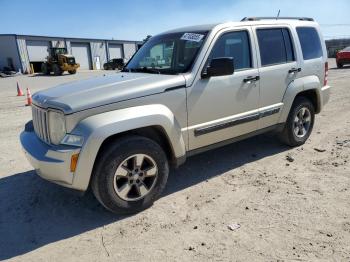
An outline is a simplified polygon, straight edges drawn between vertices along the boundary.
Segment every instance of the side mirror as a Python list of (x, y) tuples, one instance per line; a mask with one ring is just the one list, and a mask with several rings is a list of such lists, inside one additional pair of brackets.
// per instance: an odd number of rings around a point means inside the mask
[(234, 72), (234, 59), (231, 57), (223, 57), (219, 58), (215, 58), (210, 61), (209, 65), (203, 69), (202, 74), (201, 73), (202, 78), (208, 78), (218, 76), (232, 75)]

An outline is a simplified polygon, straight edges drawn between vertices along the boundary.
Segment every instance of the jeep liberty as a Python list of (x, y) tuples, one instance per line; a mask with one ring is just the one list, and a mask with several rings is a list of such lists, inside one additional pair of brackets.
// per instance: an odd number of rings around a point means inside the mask
[(122, 72), (69, 83), (38, 92), (33, 95), (32, 115), (33, 120), (27, 123), (19, 138), (25, 154), (39, 176), (60, 185), (85, 192), (90, 186), (100, 203), (110, 211), (118, 213), (138, 212), (150, 206), (160, 195), (166, 184), (170, 167), (180, 166), (189, 156), (259, 134), (274, 130), (283, 142), (292, 147), (302, 145), (311, 134), (315, 119), (329, 99), (330, 87), (327, 83), (328, 68), (326, 47), (318, 24), (311, 18), (258, 18), (246, 18), (241, 21), (181, 28), (154, 36), (142, 46), (125, 66)]

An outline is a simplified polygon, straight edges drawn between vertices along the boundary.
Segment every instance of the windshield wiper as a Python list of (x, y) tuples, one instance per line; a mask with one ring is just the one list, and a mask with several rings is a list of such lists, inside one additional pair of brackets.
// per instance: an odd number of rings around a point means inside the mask
[(143, 67), (141, 68), (125, 68), (124, 67), (123, 72), (141, 72), (146, 73), (161, 74), (160, 70), (159, 70), (152, 68)]

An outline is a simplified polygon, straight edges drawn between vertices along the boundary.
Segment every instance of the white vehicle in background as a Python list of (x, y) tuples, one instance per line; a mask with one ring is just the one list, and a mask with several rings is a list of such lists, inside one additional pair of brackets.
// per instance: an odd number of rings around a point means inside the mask
[[(30, 162), (41, 177), (64, 186), (85, 192), (90, 185), (96, 197), (106, 208), (114, 212), (137, 212), (150, 206), (160, 195), (166, 184), (170, 166), (180, 166), (189, 156), (268, 131), (275, 131), (284, 142), (292, 147), (304, 144), (312, 132), (315, 117), (329, 100), (330, 88), (327, 83), (328, 66), (326, 48), (318, 24), (309, 18), (245, 18), (240, 22), (236, 22), (188, 27), (169, 31), (149, 39), (127, 64), (121, 73), (69, 83), (38, 92), (33, 97), (33, 119), (26, 126), (20, 137), (23, 148)], [(157, 65), (156, 61), (161, 61), (161, 65)]]

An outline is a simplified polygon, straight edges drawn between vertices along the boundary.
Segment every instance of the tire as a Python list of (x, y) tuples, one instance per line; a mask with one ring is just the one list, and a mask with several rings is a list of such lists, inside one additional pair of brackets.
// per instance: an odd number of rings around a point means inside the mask
[(50, 74), (49, 67), (47, 63), (42, 63), (41, 68), (41, 72), (45, 75), (49, 75)]
[(343, 64), (339, 63), (337, 63), (337, 68), (342, 68), (343, 66)]
[[(155, 200), (157, 200), (165, 187), (167, 181), (169, 170), (168, 160), (164, 151), (156, 142), (147, 138), (139, 136), (127, 136), (113, 142), (101, 152), (96, 160), (92, 176), (91, 185), (92, 191), (99, 202), (107, 209), (115, 213), (135, 213), (143, 210), (151, 206)], [(137, 161), (134, 159), (141, 159), (143, 155), (143, 160)], [(142, 165), (133, 165), (138, 162)], [(142, 191), (147, 193), (142, 196)], [(143, 170), (143, 179), (141, 176)], [(152, 166), (156, 166), (155, 170)]]
[(63, 74), (63, 72), (59, 66), (60, 65), (54, 64), (52, 65), (52, 69), (53, 71), (55, 76), (59, 76)]
[[(305, 97), (301, 96), (296, 98), (289, 113), (288, 118), (283, 130), (279, 135), (280, 140), (284, 143), (292, 147), (300, 146), (300, 145), (304, 144), (309, 137), (312, 131), (314, 123), (315, 115), (315, 110), (313, 105), (310, 100)], [(303, 115), (303, 110), (305, 110)]]
[(68, 73), (71, 74), (76, 74), (77, 70), (75, 69), (73, 70), (68, 70)]

